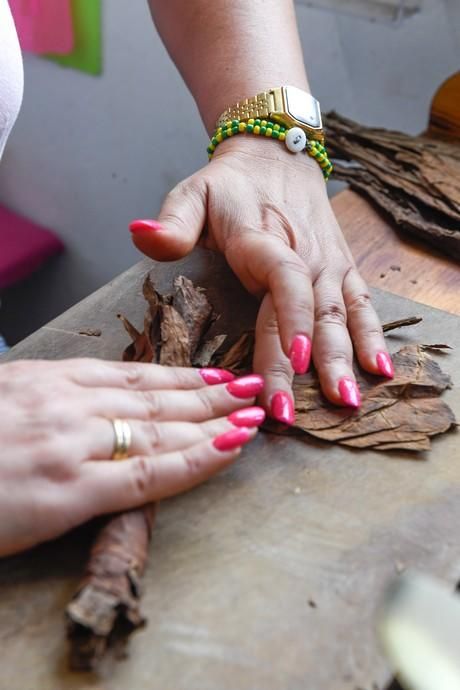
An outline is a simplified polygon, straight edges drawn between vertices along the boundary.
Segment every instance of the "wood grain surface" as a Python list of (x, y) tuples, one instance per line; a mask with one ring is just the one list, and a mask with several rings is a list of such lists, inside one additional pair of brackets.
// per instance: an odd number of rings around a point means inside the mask
[(351, 190), (345, 190), (332, 199), (332, 204), (346, 238), (361, 274), (368, 284), (460, 316), (460, 268), (458, 263), (424, 243), (409, 239), (389, 222), (367, 201)]
[[(420, 568), (454, 584), (460, 577), (460, 471), (457, 433), (434, 440), (432, 452), (419, 458), (399, 453), (384, 455), (369, 451), (359, 452), (311, 440), (305, 441), (263, 434), (243, 453), (234, 466), (198, 489), (161, 504), (145, 581), (145, 609), (150, 621), (147, 629), (133, 638), (130, 659), (104, 666), (98, 675), (81, 676), (67, 672), (63, 611), (85, 563), (91, 531), (83, 529), (29, 553), (0, 561), (0, 599), (1, 690), (145, 690), (382, 690), (391, 677), (374, 632), (377, 607), (385, 585), (404, 568)], [(115, 314), (122, 312), (141, 325), (145, 304), (140, 292), (143, 275), (152, 264), (145, 260), (17, 346), (6, 358), (90, 356), (118, 359), (128, 340)], [(240, 287), (220, 258), (199, 250), (189, 260), (153, 268), (159, 287), (165, 289), (179, 272), (208, 288), (211, 298), (223, 315), (218, 329), (241, 330), (253, 324), (256, 305)], [(425, 318), (418, 326), (388, 335), (390, 350), (412, 341), (458, 343), (460, 318), (377, 290), (373, 298), (384, 322), (416, 314)], [(450, 354), (437, 356), (443, 368), (453, 376), (457, 386), (444, 397), (459, 415), (460, 352), (455, 348)], [(79, 334), (90, 329), (100, 329), (100, 337)]]

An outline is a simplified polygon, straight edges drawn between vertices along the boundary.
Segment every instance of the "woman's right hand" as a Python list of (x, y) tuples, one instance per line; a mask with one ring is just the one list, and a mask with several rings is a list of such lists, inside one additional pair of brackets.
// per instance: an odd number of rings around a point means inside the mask
[[(256, 375), (233, 380), (231, 373), (220, 370), (173, 368), (150, 364), (105, 362), (89, 359), (55, 361), (20, 361), (0, 365), (0, 556), (16, 552), (57, 536), (97, 515), (128, 509), (184, 491), (203, 481), (233, 461), (239, 453), (242, 445), (254, 437), (264, 415), (262, 408), (248, 408), (263, 388), (263, 379)], [(114, 417), (128, 421), (133, 433), (129, 459), (119, 462), (111, 461), (115, 436), (112, 423)]]

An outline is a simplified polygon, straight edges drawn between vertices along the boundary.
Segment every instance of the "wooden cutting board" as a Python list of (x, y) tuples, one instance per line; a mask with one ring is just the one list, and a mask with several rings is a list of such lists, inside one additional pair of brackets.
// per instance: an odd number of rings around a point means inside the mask
[[(0, 608), (1, 690), (217, 690), (383, 690), (391, 676), (375, 636), (376, 609), (386, 583), (404, 568), (420, 568), (454, 584), (460, 577), (460, 458), (457, 433), (451, 433), (434, 440), (431, 452), (418, 457), (405, 453), (383, 454), (371, 451), (355, 451), (312, 440), (306, 442), (262, 433), (229, 470), (192, 492), (161, 504), (145, 584), (144, 608), (150, 620), (147, 628), (132, 639), (130, 659), (105, 666), (98, 675), (74, 675), (66, 670), (63, 610), (77, 583), (86, 557), (92, 531), (87, 528), (23, 555), (0, 561)], [(142, 324), (144, 305), (140, 290), (143, 276), (152, 263), (143, 261), (18, 345), (5, 359), (92, 356), (118, 359), (128, 339), (115, 315), (121, 311), (136, 324)], [(237, 322), (242, 331), (254, 322), (255, 304), (240, 287), (220, 257), (199, 250), (190, 258), (172, 265), (152, 265), (160, 289), (168, 288), (174, 275), (182, 273), (206, 287), (222, 318), (222, 333)], [(418, 314), (425, 320), (418, 326), (388, 335), (391, 351), (409, 342), (444, 342), (456, 347), (460, 333), (460, 317), (377, 290), (373, 296), (383, 322)], [(445, 397), (460, 417), (460, 353), (457, 349), (436, 358), (457, 384)], [(79, 334), (90, 329), (101, 329), (100, 338)]]

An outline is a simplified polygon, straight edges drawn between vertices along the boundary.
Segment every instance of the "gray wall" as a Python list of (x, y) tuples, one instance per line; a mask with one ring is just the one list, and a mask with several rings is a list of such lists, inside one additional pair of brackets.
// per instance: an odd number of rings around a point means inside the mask
[[(175, 183), (205, 163), (206, 138), (194, 104), (155, 33), (145, 0), (104, 0), (104, 72), (100, 79), (65, 69), (35, 56), (25, 56), (25, 95), (23, 109), (7, 149), (0, 171), (0, 201), (57, 231), (67, 244), (67, 253), (32, 283), (4, 298), (7, 313), (21, 319), (25, 293), (31, 307), (25, 328), (29, 330), (97, 288), (137, 260), (127, 228), (132, 217), (155, 216), (165, 192)], [(423, 11), (403, 23), (399, 28), (353, 19), (303, 7), (298, 8), (300, 28), (314, 94), (321, 100), (323, 109), (334, 108), (361, 121), (416, 132), (424, 129), (431, 96), (439, 84), (460, 66), (459, 3), (455, 0), (425, 0)]]

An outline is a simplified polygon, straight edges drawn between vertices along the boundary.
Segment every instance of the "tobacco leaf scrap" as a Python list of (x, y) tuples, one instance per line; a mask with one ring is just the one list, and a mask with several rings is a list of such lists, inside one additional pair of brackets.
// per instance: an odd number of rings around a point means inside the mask
[[(361, 371), (356, 374), (362, 397), (362, 406), (358, 412), (334, 406), (325, 399), (320, 389), (318, 378), (314, 371), (304, 376), (296, 377), (293, 388), (295, 397), (296, 421), (294, 427), (281, 429), (284, 434), (303, 432), (320, 439), (356, 448), (370, 448), (381, 451), (392, 450), (424, 451), (430, 449), (430, 437), (447, 431), (456, 424), (455, 416), (450, 408), (439, 396), (452, 385), (451, 379), (426, 352), (427, 345), (411, 345), (403, 348), (392, 356), (395, 372), (394, 378), (379, 381)], [(230, 351), (245, 362), (251, 359), (253, 341), (245, 333)], [(226, 366), (239, 372), (238, 359), (228, 353), (216, 362), (216, 366)], [(279, 432), (279, 426), (270, 423), (267, 428)], [(428, 346), (434, 349), (439, 346)]]
[(447, 431), (456, 424), (452, 409), (439, 397), (446, 388), (451, 387), (451, 380), (422, 348), (414, 344), (403, 348), (392, 356), (395, 369), (395, 378), (375, 384), (364, 374), (357, 375), (362, 395), (362, 407), (356, 412), (334, 408), (322, 396), (316, 376), (299, 377), (294, 384), (296, 403), (296, 427), (318, 438), (357, 448), (372, 448), (376, 450), (402, 450), (421, 451), (430, 449), (430, 437)]

